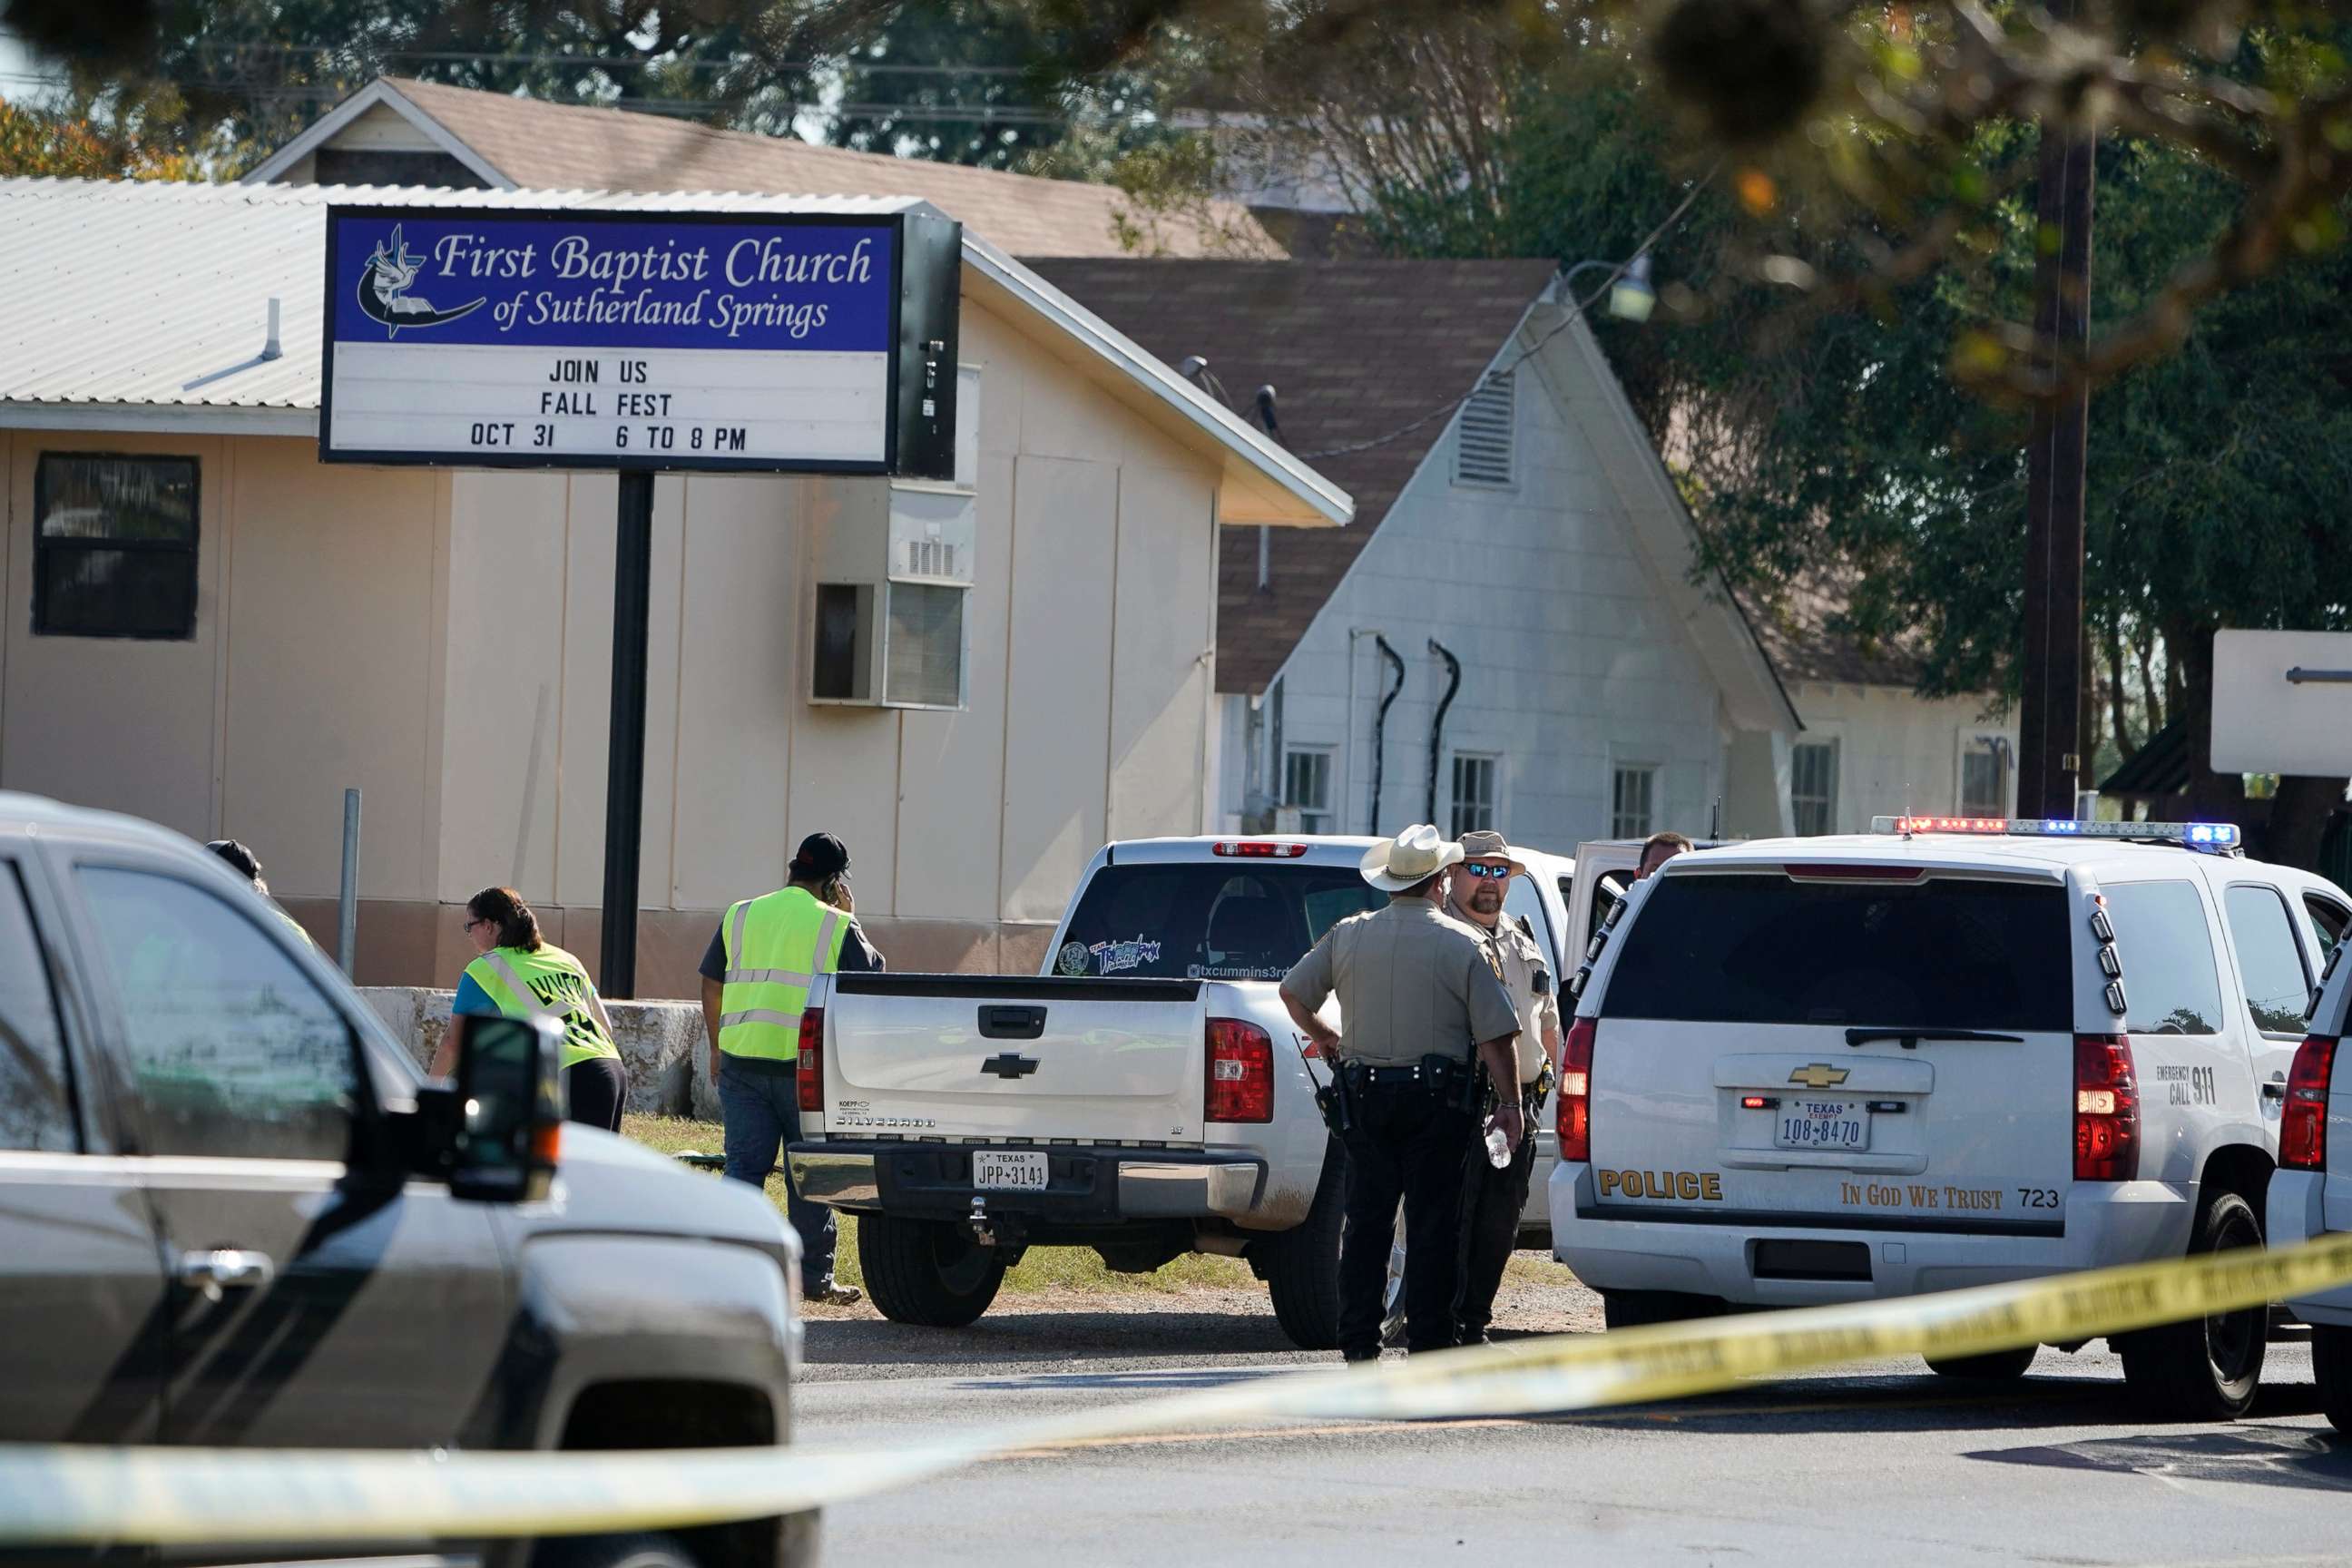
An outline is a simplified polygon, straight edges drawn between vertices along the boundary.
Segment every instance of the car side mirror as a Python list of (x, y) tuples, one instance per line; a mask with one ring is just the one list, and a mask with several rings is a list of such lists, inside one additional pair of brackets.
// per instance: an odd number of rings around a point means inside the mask
[(456, 1088), (449, 1110), (448, 1179), (453, 1197), (487, 1202), (535, 1202), (547, 1196), (558, 1162), (563, 1111), (560, 1076), (561, 1031), (550, 1019), (464, 1015), (451, 1019), (457, 1037)]

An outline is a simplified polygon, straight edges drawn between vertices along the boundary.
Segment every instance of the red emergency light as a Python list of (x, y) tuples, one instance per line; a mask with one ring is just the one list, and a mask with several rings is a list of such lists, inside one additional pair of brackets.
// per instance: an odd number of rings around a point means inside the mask
[(1213, 854), (1220, 857), (1287, 859), (1303, 858), (1309, 847), (1300, 843), (1244, 840), (1240, 841), (1219, 841), (1213, 846)]

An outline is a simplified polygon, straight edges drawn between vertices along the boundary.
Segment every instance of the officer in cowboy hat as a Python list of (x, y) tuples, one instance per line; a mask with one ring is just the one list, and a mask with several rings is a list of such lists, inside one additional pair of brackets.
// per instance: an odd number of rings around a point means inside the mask
[[(1415, 1352), (1454, 1344), (1465, 1156), (1479, 1124), (1475, 1065), (1482, 1059), (1496, 1082), (1517, 1081), (1513, 1043), (1520, 1024), (1509, 993), (1491, 965), (1478, 933), (1444, 912), (1449, 874), (1464, 855), (1432, 826), (1417, 825), (1368, 851), (1360, 868), (1367, 883), (1391, 895), (1387, 906), (1337, 923), (1281, 983), (1281, 997), (1295, 1024), (1334, 1066), (1349, 1101), (1346, 1212), (1339, 1271), (1341, 1350), (1349, 1362), (1377, 1359), (1381, 1341), (1383, 1286), (1400, 1196), (1404, 1205), (1410, 1268), (1406, 1275), (1407, 1346)], [(1526, 1131), (1515, 1100), (1498, 1111), (1497, 1123), (1516, 1146)], [(1318, 1016), (1321, 1005), (1337, 992), (1345, 1035)]]
[(1535, 1153), (1534, 1127), (1559, 1048), (1559, 1021), (1554, 980), (1540, 945), (1503, 910), (1509, 880), (1528, 868), (1499, 833), (1477, 830), (1463, 835), (1464, 863), (1456, 873), (1449, 912), (1478, 931), (1512, 998), (1520, 1024), (1514, 1075), (1491, 1084), (1496, 1103), (1517, 1100), (1527, 1123), (1505, 1166), (1495, 1168), (1481, 1140), (1467, 1166), (1465, 1257), (1456, 1316), (1459, 1342), (1485, 1343), (1494, 1303), (1529, 1192)]

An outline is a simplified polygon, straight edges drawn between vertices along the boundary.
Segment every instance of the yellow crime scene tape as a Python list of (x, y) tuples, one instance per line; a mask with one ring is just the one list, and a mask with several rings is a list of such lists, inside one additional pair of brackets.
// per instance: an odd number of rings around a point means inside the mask
[(1210, 1425), (1248, 1426), (1289, 1420), (1453, 1418), (1561, 1413), (1718, 1391), (1744, 1381), (1895, 1356), (1960, 1357), (2042, 1343), (2064, 1343), (2317, 1293), (2352, 1282), (2352, 1233), (2273, 1251), (2245, 1250), (1906, 1298), (1737, 1316), (1599, 1334), (1567, 1334), (1432, 1354), (1369, 1368), (1321, 1368), (913, 1444), (580, 1453), (287, 1451), (0, 1445), (0, 1545), (412, 1542), (663, 1530), (803, 1511), (872, 1495), (993, 1458)]

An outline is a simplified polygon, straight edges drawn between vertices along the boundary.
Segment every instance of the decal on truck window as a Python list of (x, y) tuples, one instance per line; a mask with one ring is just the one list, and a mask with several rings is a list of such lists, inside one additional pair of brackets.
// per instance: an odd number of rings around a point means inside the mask
[(1080, 976), (1086, 973), (1089, 966), (1092, 952), (1084, 942), (1074, 941), (1064, 943), (1059, 952), (1057, 964), (1060, 973), (1066, 976)]
[(1134, 970), (1146, 963), (1156, 963), (1160, 958), (1161, 947), (1160, 942), (1144, 940), (1139, 934), (1135, 939), (1122, 941), (1110, 941), (1096, 943), (1088, 950), (1095, 960), (1097, 973), (1106, 976)]
[(1187, 966), (1186, 977), (1192, 979), (1263, 981), (1281, 981), (1289, 972), (1280, 967), (1264, 966), (1191, 964)]

